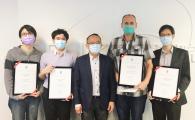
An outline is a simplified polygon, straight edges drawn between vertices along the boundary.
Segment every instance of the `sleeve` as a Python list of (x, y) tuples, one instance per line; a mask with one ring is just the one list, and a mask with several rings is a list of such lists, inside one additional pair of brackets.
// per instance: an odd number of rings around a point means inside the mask
[[(41, 70), (46, 67), (45, 58), (45, 54), (42, 54), (41, 56), (40, 63), (39, 74)], [(41, 80), (39, 77), (38, 79), (39, 83), (38, 81), (39, 86), (38, 84), (38, 90), (39, 90), (42, 95), (44, 91), (44, 87), (43, 86), (44, 80)]]
[(116, 97), (117, 81), (116, 83), (116, 81), (114, 69), (114, 63), (112, 59), (111, 61), (110, 64), (111, 62), (110, 68), (111, 66), (110, 71), (110, 85), (111, 87), (110, 86), (111, 90), (110, 101), (115, 101)]
[(113, 39), (110, 44), (108, 49), (107, 56), (108, 56), (113, 60), (114, 64), (114, 69), (117, 73), (118, 71), (118, 66), (117, 59), (115, 55), (113, 53), (114, 44), (116, 44), (116, 43), (115, 39)]
[(79, 92), (80, 86), (80, 77), (79, 66), (79, 62), (78, 57), (77, 59), (74, 66), (73, 71), (74, 69), (73, 76), (73, 89), (74, 103), (76, 104), (80, 104), (81, 103), (80, 98)]
[[(154, 80), (155, 76), (155, 72), (156, 66), (154, 66), (152, 70), (152, 74), (148, 85), (148, 91), (149, 91), (153, 90)], [(154, 63), (153, 60), (154, 62), (154, 57), (152, 60), (152, 63)]]
[(149, 41), (147, 40), (146, 39), (145, 43), (144, 47), (145, 45), (144, 50), (144, 54), (145, 60), (151, 59), (155, 57), (152, 49)]
[[(38, 90), (38, 92), (39, 90), (42, 95), (44, 91), (43, 83), (45, 82), (38, 77), (38, 88), (37, 88)], [(38, 75), (40, 72), (40, 62), (39, 65), (39, 70)]]
[(190, 73), (190, 66), (189, 55), (187, 51), (186, 51), (184, 55), (185, 55), (184, 60), (182, 66), (183, 64), (181, 71), (180, 81), (178, 86), (181, 92), (184, 92), (187, 88), (188, 87), (191, 80)]
[(40, 61), (40, 70), (41, 70), (46, 67), (45, 58), (46, 60), (46, 54), (44, 54), (46, 53), (42, 54)]
[(111, 42), (108, 49), (107, 56), (109, 56), (112, 60), (114, 57), (114, 56), (112, 52), (112, 48), (113, 48), (112, 42)]
[(8, 51), (5, 61), (4, 66), (4, 80), (6, 91), (10, 98), (15, 99), (17, 99), (17, 97), (13, 95), (13, 75), (14, 65), (14, 61), (13, 57), (11, 53), (11, 51)]
[(71, 82), (71, 93), (74, 93), (74, 74), (73, 76), (74, 72), (74, 66), (77, 58), (77, 54), (76, 53), (72, 53), (72, 66), (71, 64), (72, 68), (72, 70), (71, 79), (72, 77)]

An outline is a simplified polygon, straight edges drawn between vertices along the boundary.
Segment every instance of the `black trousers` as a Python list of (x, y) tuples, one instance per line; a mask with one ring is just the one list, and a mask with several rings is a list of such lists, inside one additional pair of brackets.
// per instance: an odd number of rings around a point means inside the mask
[(46, 120), (70, 120), (70, 114), (71, 106), (71, 102), (69, 101), (54, 100), (48, 99), (48, 94), (49, 96), (48, 89), (45, 88), (44, 91), (42, 98), (43, 96), (43, 103), (45, 115)]
[(167, 117), (167, 120), (180, 120), (181, 109), (181, 105), (180, 105), (170, 102), (165, 101), (151, 100), (152, 105), (153, 117), (154, 120), (166, 120)]
[(90, 111), (83, 111), (82, 115), (81, 116), (81, 120), (107, 120), (108, 116), (108, 111), (104, 109), (102, 109), (100, 101), (100, 98), (98, 97), (94, 98), (96, 97), (93, 97), (90, 109), (88, 110)]

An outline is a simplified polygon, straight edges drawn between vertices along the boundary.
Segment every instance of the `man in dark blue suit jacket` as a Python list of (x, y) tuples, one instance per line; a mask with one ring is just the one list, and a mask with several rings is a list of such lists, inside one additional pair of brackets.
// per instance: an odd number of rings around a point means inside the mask
[(114, 64), (112, 60), (107, 56), (103, 55), (99, 53), (101, 48), (101, 39), (99, 35), (97, 34), (92, 34), (87, 38), (87, 42), (86, 46), (89, 50), (89, 54), (84, 55), (78, 58), (77, 58), (74, 69), (74, 93), (75, 109), (78, 114), (83, 113), (82, 116), (85, 120), (93, 120), (95, 117), (95, 120), (107, 120), (108, 114), (108, 113), (113, 111), (116, 91), (116, 83), (114, 71)]

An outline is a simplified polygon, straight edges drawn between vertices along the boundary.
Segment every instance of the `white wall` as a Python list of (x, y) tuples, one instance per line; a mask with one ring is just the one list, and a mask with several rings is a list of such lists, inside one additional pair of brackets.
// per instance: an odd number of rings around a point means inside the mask
[[(38, 33), (38, 37), (37, 46), (43, 51), (45, 51), (51, 43), (51, 39), (50, 35), (53, 30), (57, 28), (62, 28), (67, 29), (70, 34), (70, 45), (73, 50), (77, 50), (80, 55), (86, 52), (83, 46), (84, 46), (85, 40), (88, 35), (95, 32), (100, 34), (102, 36), (104, 45), (103, 53), (105, 53), (110, 40), (121, 34), (120, 23), (121, 23), (121, 19), (124, 14), (131, 13), (136, 15), (138, 23), (138, 28), (137, 32), (145, 35), (149, 37), (154, 49), (160, 47), (159, 39), (157, 39), (159, 27), (164, 24), (170, 24), (174, 26), (176, 31), (176, 35), (175, 44), (178, 46), (189, 50), (190, 56), (194, 54), (193, 60), (195, 61), (195, 23), (192, 22), (195, 21), (195, 7), (195, 0), (147, 0), (85, 0), (0, 0), (0, 42), (1, 40), (0, 49), (0, 97), (0, 113), (1, 117), (7, 120), (11, 120), (11, 115), (7, 105), (7, 101), (8, 97), (5, 91), (3, 75), (4, 60), (6, 54), (9, 49), (21, 43), (18, 37), (18, 29), (24, 24), (30, 24), (35, 27)], [(195, 83), (193, 80), (195, 77), (192, 73), (192, 81), (187, 91), (188, 103), (187, 105), (183, 106), (181, 120), (193, 120), (192, 111), (195, 111), (195, 98), (192, 93), (195, 89), (191, 86)], [(150, 104), (147, 103), (144, 116), (144, 120), (152, 120), (151, 108)], [(191, 73), (195, 72), (195, 63), (191, 64)]]

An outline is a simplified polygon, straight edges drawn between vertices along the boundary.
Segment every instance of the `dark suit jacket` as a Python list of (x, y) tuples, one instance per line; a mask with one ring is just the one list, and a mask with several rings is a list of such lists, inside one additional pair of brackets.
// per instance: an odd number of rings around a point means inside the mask
[[(189, 84), (191, 79), (190, 74), (190, 65), (188, 52), (186, 50), (174, 47), (173, 48), (173, 53), (170, 67), (175, 67), (180, 68), (180, 73), (179, 78), (178, 87), (180, 90), (181, 97), (180, 97), (179, 101), (176, 102), (177, 104), (182, 105), (187, 103), (186, 94), (185, 96), (185, 91), (187, 88)], [(153, 71), (151, 79), (149, 85), (149, 90), (151, 90), (153, 89), (154, 79), (154, 71), (157, 65), (158, 66), (159, 66), (160, 58), (162, 49), (163, 48), (159, 49), (155, 51), (154, 50), (155, 57), (152, 61), (154, 66), (153, 69)]]
[[(82, 106), (84, 111), (88, 111), (91, 105), (92, 95), (93, 86), (92, 85), (92, 76), (91, 72), (90, 59), (89, 54), (77, 58), (74, 69), (74, 78), (73, 76), (74, 82), (74, 100), (75, 104), (82, 104)], [(110, 101), (115, 101), (116, 91), (116, 83), (114, 69), (114, 64), (112, 60), (107, 56), (100, 54), (99, 58), (100, 62), (100, 97), (101, 105), (103, 109), (107, 109), (109, 100)]]

